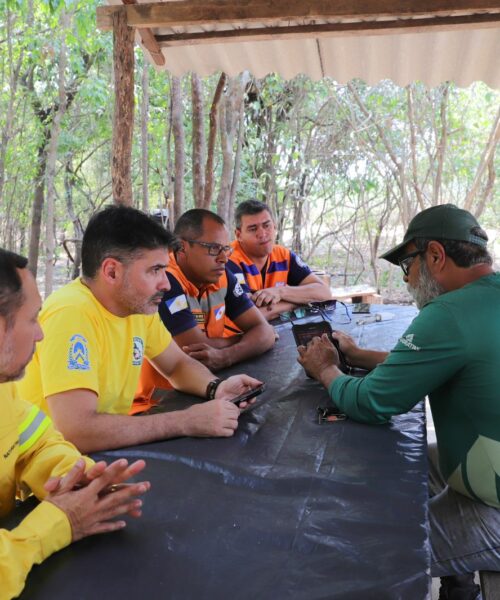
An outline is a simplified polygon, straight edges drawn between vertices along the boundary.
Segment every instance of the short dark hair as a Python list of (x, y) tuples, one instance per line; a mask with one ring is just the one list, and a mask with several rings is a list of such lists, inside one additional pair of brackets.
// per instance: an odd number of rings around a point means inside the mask
[(119, 206), (109, 206), (96, 214), (91, 218), (84, 233), (82, 243), (82, 272), (84, 276), (91, 279), (95, 277), (103, 261), (107, 258), (111, 257), (124, 262), (134, 260), (145, 250), (154, 250), (160, 248), (170, 248), (175, 246), (175, 237), (152, 218), (143, 212), (131, 207)]
[(182, 214), (177, 221), (173, 232), (180, 238), (195, 239), (203, 235), (203, 223), (204, 219), (210, 219), (223, 226), (225, 226), (225, 221), (217, 214), (205, 209), (197, 208), (186, 211)]
[[(463, 268), (467, 268), (477, 264), (483, 264), (492, 265), (493, 262), (492, 257), (485, 246), (469, 242), (452, 240), (436, 239), (443, 247), (447, 256), (452, 259), (457, 266)], [(424, 251), (432, 240), (427, 238), (415, 238), (413, 241), (418, 250)], [(472, 227), (471, 234), (487, 242), (488, 237), (485, 231), (479, 227)]]
[(10, 251), (0, 248), (0, 316), (5, 319), (7, 329), (13, 325), (15, 319), (14, 318), (18, 308), (24, 303), (24, 293), (22, 289), (22, 281), (17, 269), (25, 269), (29, 261), (26, 258)]
[(237, 205), (234, 216), (236, 228), (241, 229), (241, 224), (242, 216), (249, 215), (254, 215), (259, 213), (265, 210), (272, 216), (272, 212), (268, 205), (262, 202), (255, 199), (251, 199), (242, 202)]

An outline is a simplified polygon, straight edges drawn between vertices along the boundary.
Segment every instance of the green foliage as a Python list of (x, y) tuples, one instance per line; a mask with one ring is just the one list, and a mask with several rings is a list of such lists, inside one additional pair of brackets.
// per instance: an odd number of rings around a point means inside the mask
[[(411, 86), (413, 122), (409, 115), (408, 91), (384, 80), (374, 87), (357, 80), (345, 86), (328, 79), (317, 82), (301, 76), (287, 82), (275, 74), (252, 82), (246, 92), (244, 111), (244, 135), (236, 202), (253, 197), (269, 202), (278, 216), (281, 240), (300, 245), (302, 254), (328, 270), (348, 272), (389, 283), (388, 271), (378, 273), (374, 256), (395, 240), (408, 217), (418, 210), (417, 189), (426, 205), (451, 200), (461, 205), (473, 182), (500, 103), (500, 94), (480, 82), (464, 90), (448, 84), (429, 90), (417, 82)], [(85, 225), (92, 213), (111, 199), (111, 148), (113, 103), (111, 34), (95, 30), (96, 0), (0, 0), (0, 95), (0, 133), (5, 141), (1, 156), (5, 171), (0, 173), (0, 244), (22, 249), (27, 247), (32, 202), (39, 158), (46, 147), (52, 121), (58, 106), (59, 56), (64, 43), (67, 49), (66, 87), (72, 102), (63, 120), (59, 141), (56, 179), (58, 235), (73, 236), (72, 214)], [(149, 67), (148, 180), (151, 207), (163, 206), (173, 187), (168, 155), (173, 161), (173, 135), (169, 139), (170, 76)], [(140, 124), (142, 53), (138, 48), (135, 85), (136, 123), (132, 160), (134, 195), (138, 204), (142, 186)], [(186, 154), (185, 187), (186, 207), (192, 206), (192, 117), (190, 76), (182, 79)], [(206, 135), (209, 131), (209, 111), (220, 74), (203, 79)], [(481, 218), (487, 223), (497, 225), (500, 201), (497, 184)], [(444, 127), (446, 136), (439, 195), (435, 197), (439, 147)], [(222, 162), (218, 137), (214, 166), (216, 197)], [(63, 11), (71, 16), (67, 30), (60, 26)], [(477, 198), (485, 190), (486, 171)], [(492, 167), (499, 173), (498, 156)], [(68, 194), (70, 193), (73, 213), (69, 211)], [(414, 147), (411, 138), (412, 126), (415, 137)]]

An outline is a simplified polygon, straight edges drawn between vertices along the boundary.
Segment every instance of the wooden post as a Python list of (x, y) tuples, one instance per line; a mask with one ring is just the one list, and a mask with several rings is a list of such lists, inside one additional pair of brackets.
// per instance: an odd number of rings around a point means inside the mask
[(115, 203), (131, 206), (133, 202), (131, 171), (133, 128), (134, 122), (134, 28), (128, 27), (126, 12), (122, 10), (113, 15), (113, 49), (115, 92), (112, 155), (112, 170), (111, 168), (113, 198)]

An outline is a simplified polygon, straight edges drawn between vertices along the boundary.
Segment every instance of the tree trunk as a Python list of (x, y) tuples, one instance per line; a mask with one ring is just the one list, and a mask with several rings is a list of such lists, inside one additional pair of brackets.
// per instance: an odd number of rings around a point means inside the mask
[(13, 26), (15, 22), (14, 18), (7, 6), (6, 11), (7, 44), (9, 72), (9, 82), (8, 86), (9, 96), (5, 118), (5, 123), (2, 131), (0, 145), (0, 205), (3, 205), (3, 191), (5, 179), (5, 161), (8, 145), (12, 134), (15, 112), (14, 108), (19, 78), (20, 71), (24, 54), (24, 49), (21, 50), (18, 58), (16, 64), (14, 64), (12, 44)]
[(174, 204), (173, 211), (172, 228), (183, 212), (184, 208), (184, 183), (185, 161), (185, 137), (183, 123), (183, 119), (181, 89), (181, 83), (178, 77), (173, 77), (171, 90), (172, 114), (172, 124), (174, 136), (175, 156)]
[(240, 177), (241, 163), (241, 158), (244, 135), (245, 130), (244, 125), (245, 124), (244, 117), (244, 102), (241, 102), (240, 107), (240, 112), (238, 126), (238, 130), (237, 145), (235, 157), (232, 182), (230, 191), (229, 206), (227, 225), (230, 231), (232, 231), (234, 227), (234, 217), (235, 201)]
[(81, 255), (81, 246), (84, 230), (80, 221), (75, 212), (73, 201), (74, 174), (72, 166), (72, 157), (68, 156), (65, 166), (64, 179), (65, 197), (68, 214), (73, 224), (73, 241), (75, 249), (73, 259), (73, 264), (71, 278), (75, 279), (80, 275)]
[(230, 216), (229, 210), (231, 194), (232, 177), (235, 159), (233, 152), (236, 129), (240, 116), (241, 103), (242, 103), (246, 84), (249, 78), (249, 74), (245, 72), (241, 76), (233, 78), (229, 81), (227, 92), (220, 106), (220, 136), (223, 164), (219, 192), (217, 200), (217, 213), (228, 223)]
[(219, 79), (211, 106), (209, 120), (210, 124), (209, 129), (207, 159), (205, 171), (205, 188), (203, 208), (210, 209), (212, 199), (214, 184), (214, 158), (216, 137), (219, 118), (219, 108), (222, 95), (228, 77), (222, 72)]
[(114, 203), (131, 206), (133, 202), (131, 171), (132, 145), (134, 118), (134, 29), (128, 27), (125, 13), (120, 12), (113, 14), (113, 50), (115, 93), (112, 153), (112, 184)]
[(482, 177), (489, 164), (491, 164), (500, 140), (500, 107), (499, 109), (487, 143), (482, 155), (471, 187), (467, 194), (464, 205), (465, 210), (473, 211), (473, 204), (478, 192)]
[(205, 184), (203, 166), (206, 148), (204, 124), (203, 97), (203, 90), (201, 81), (198, 75), (192, 73), (191, 78), (192, 106), (192, 153), (193, 197), (195, 207), (200, 208), (204, 206), (204, 200)]
[(53, 277), (55, 253), (55, 234), (56, 230), (55, 219), (55, 207), (56, 191), (55, 187), (56, 167), (58, 143), (61, 130), (61, 123), (65, 113), (67, 105), (65, 75), (67, 61), (65, 37), (69, 22), (69, 14), (64, 10), (61, 19), (61, 44), (58, 65), (58, 106), (52, 121), (49, 144), (47, 150), (47, 167), (46, 178), (47, 194), (45, 240), (45, 282), (44, 293), (46, 298), (51, 294), (53, 287)]
[[(166, 173), (164, 194), (165, 202), (168, 213), (168, 228), (173, 229), (173, 204), (171, 190), (174, 179), (174, 168), (172, 159), (171, 142), (173, 126), (172, 119), (172, 94), (170, 94), (170, 98), (168, 114), (166, 126)], [(170, 83), (170, 89), (171, 87), (171, 81)]]
[(149, 204), (148, 181), (149, 176), (148, 169), (149, 165), (148, 156), (148, 123), (149, 115), (148, 111), (149, 107), (149, 66), (145, 58), (144, 61), (142, 75), (142, 92), (141, 115), (141, 153), (142, 175), (142, 209), (145, 213), (149, 211)]
[(30, 237), (28, 257), (29, 268), (36, 279), (38, 262), (42, 215), (44, 202), (45, 177), (46, 165), (47, 161), (46, 146), (48, 133), (45, 129), (43, 140), (38, 147), (38, 160), (35, 181), (35, 186), (30, 233)]
[(448, 82), (444, 85), (440, 105), (441, 131), (437, 146), (436, 157), (437, 165), (436, 174), (434, 179), (433, 192), (433, 205), (437, 205), (441, 203), (441, 196), (442, 178), (446, 149), (448, 132), (447, 129), (447, 120), (446, 115), (448, 100), (450, 83)]

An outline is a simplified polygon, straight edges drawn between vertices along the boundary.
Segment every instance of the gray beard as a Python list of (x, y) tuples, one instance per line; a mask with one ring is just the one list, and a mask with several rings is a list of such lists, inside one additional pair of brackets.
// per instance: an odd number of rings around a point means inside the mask
[(433, 279), (425, 261), (420, 261), (420, 276), (417, 285), (414, 287), (407, 283), (407, 288), (414, 300), (419, 310), (434, 298), (446, 292), (446, 290)]

